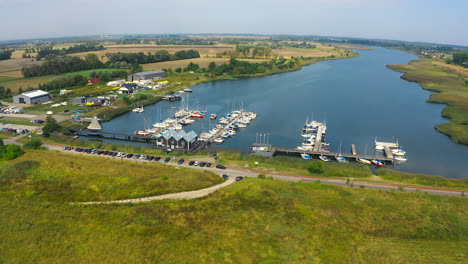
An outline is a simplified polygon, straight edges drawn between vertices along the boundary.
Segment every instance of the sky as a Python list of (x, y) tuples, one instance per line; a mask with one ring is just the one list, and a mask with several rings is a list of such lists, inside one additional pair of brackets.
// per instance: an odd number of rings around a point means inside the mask
[(461, 45), (468, 46), (468, 0), (462, 0), (241, 0), (55, 0), (0, 0), (0, 40), (73, 36), (123, 34), (146, 34), (235, 33), (313, 35), (386, 39)]

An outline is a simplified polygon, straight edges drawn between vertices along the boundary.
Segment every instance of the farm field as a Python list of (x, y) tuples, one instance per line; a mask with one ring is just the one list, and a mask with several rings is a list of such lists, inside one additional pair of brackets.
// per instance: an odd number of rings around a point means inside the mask
[(29, 58), (17, 58), (19, 59), (14, 59), (4, 60), (0, 61), (0, 76), (10, 76), (8, 75), (4, 75), (3, 73), (16, 71), (20, 71), (23, 67), (37, 64), (41, 64), (43, 62), (38, 62), (33, 59)]
[(198, 51), (202, 57), (205, 55), (215, 55), (226, 50), (231, 50), (235, 48), (231, 46), (207, 46), (177, 45), (165, 45), (143, 44), (130, 44), (126, 45), (113, 45), (105, 46), (106, 50), (94, 51), (79, 53), (71, 54), (75, 56), (85, 57), (87, 54), (92, 53), (96, 54), (102, 61), (106, 62), (105, 53), (115, 53), (119, 52), (126, 53), (134, 53), (141, 52), (146, 53), (151, 52), (153, 53), (160, 50), (165, 50), (171, 53), (174, 53), (181, 50), (186, 50), (193, 49)]

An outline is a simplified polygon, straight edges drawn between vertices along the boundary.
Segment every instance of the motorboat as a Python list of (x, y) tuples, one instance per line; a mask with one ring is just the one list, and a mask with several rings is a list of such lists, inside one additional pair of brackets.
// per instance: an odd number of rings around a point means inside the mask
[(147, 131), (145, 130), (137, 130), (139, 131), (135, 131), (134, 134), (136, 135), (143, 136), (147, 136), (151, 134)]
[(222, 134), (221, 137), (224, 138), (228, 138), (232, 135), (230, 133), (226, 132)]
[(408, 160), (402, 156), (395, 156), (394, 159), (395, 161), (400, 162), (405, 162)]
[(224, 142), (224, 139), (223, 139), (219, 137), (217, 138), (216, 138), (212, 141), (215, 143), (219, 143), (219, 144)]
[(381, 150), (379, 151), (384, 150), (384, 146), (380, 145), (376, 145), (375, 148), (377, 150)]
[(376, 166), (381, 167), (383, 166), (383, 162), (380, 161), (375, 159), (373, 159), (372, 158), (371, 163)]
[(330, 160), (327, 156), (321, 155), (319, 157), (320, 160), (327, 162)]
[(312, 159), (311, 155), (307, 154), (303, 153), (305, 154), (301, 154), (301, 157), (304, 159), (308, 160)]
[(206, 113), (202, 111), (193, 111), (190, 115), (190, 117), (195, 118), (204, 118), (204, 117)]
[(184, 88), (183, 91), (189, 93), (193, 92), (192, 91), (192, 89), (187, 87), (188, 88)]
[(180, 119), (179, 124), (183, 125), (187, 125), (191, 124), (195, 122), (196, 121), (190, 118), (185, 118), (181, 120)]
[(363, 164), (370, 165), (373, 163), (367, 159), (361, 158), (357, 158), (356, 160), (361, 163)]
[(400, 148), (396, 149), (393, 149), (391, 150), (392, 154), (396, 155), (397, 156), (404, 156), (406, 153), (407, 152)]
[(140, 107), (135, 108), (131, 111), (133, 112), (140, 113), (144, 112), (144, 110), (143, 105)]
[(215, 114), (211, 114), (210, 117), (211, 120), (213, 120), (217, 118), (217, 115)]

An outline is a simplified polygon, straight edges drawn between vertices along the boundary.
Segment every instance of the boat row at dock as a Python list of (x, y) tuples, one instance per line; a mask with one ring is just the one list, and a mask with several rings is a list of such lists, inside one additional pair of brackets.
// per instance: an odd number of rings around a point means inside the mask
[[(329, 144), (325, 142), (325, 136), (327, 129), (326, 122), (322, 123), (314, 120), (310, 122), (306, 121), (301, 133), (303, 143), (295, 149), (303, 153), (300, 154), (303, 159), (311, 160), (314, 156), (310, 153), (318, 153), (318, 158), (323, 161), (327, 162), (333, 159), (341, 163), (349, 162), (349, 160), (352, 156), (355, 161), (368, 165), (374, 165), (381, 168), (384, 164), (382, 160), (384, 156), (379, 159), (377, 153), (373, 156), (367, 156), (367, 153), (363, 156), (357, 156), (354, 144), (353, 145), (353, 151), (352, 155), (341, 155), (341, 142), (337, 153), (330, 153)], [(375, 147), (376, 151), (383, 151), (387, 161), (389, 159), (396, 163), (404, 162), (408, 160), (403, 156), (407, 153), (399, 146), (398, 142), (395, 143), (391, 142), (380, 142), (375, 139)], [(366, 147), (366, 153), (367, 151), (367, 145)]]
[(249, 125), (252, 120), (256, 118), (257, 114), (254, 112), (245, 112), (241, 110), (235, 110), (224, 116), (224, 115), (220, 117), (219, 122), (215, 127), (207, 132), (203, 133), (199, 136), (199, 141), (211, 143), (223, 143), (227, 139), (236, 135), (236, 131)]
[[(242, 110), (236, 110), (220, 117), (218, 123), (210, 130), (199, 135), (198, 141), (210, 143), (222, 143), (227, 139), (234, 136), (240, 128), (245, 128), (257, 115), (253, 112), (246, 112)], [(173, 118), (168, 118), (159, 122), (152, 124), (153, 127), (149, 129), (139, 130), (134, 132), (136, 135), (152, 137), (158, 137), (170, 130), (181, 131), (183, 127), (192, 124), (197, 120), (205, 118), (207, 115), (207, 111), (191, 110), (186, 108), (182, 108), (174, 113)], [(219, 117), (215, 114), (210, 114), (210, 119), (214, 121)]]

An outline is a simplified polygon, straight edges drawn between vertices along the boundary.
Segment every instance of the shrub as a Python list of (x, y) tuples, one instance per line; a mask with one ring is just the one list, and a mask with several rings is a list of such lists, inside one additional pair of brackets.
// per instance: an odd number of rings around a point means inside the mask
[(7, 160), (11, 160), (16, 158), (20, 156), (24, 153), (20, 146), (11, 144), (12, 145), (7, 145), (3, 153), (3, 158)]
[(41, 149), (42, 145), (42, 142), (38, 139), (34, 139), (30, 141), (26, 143), (25, 143), (23, 147), (26, 149)]
[(264, 174), (260, 174), (259, 173), (258, 178), (262, 179), (266, 179), (266, 175)]
[(162, 175), (161, 178), (163, 180), (167, 180), (168, 178), (168, 176), (164, 175)]
[(316, 173), (320, 174), (324, 172), (325, 170), (323, 163), (324, 162), (318, 161), (314, 161), (309, 164), (308, 171), (312, 173)]

